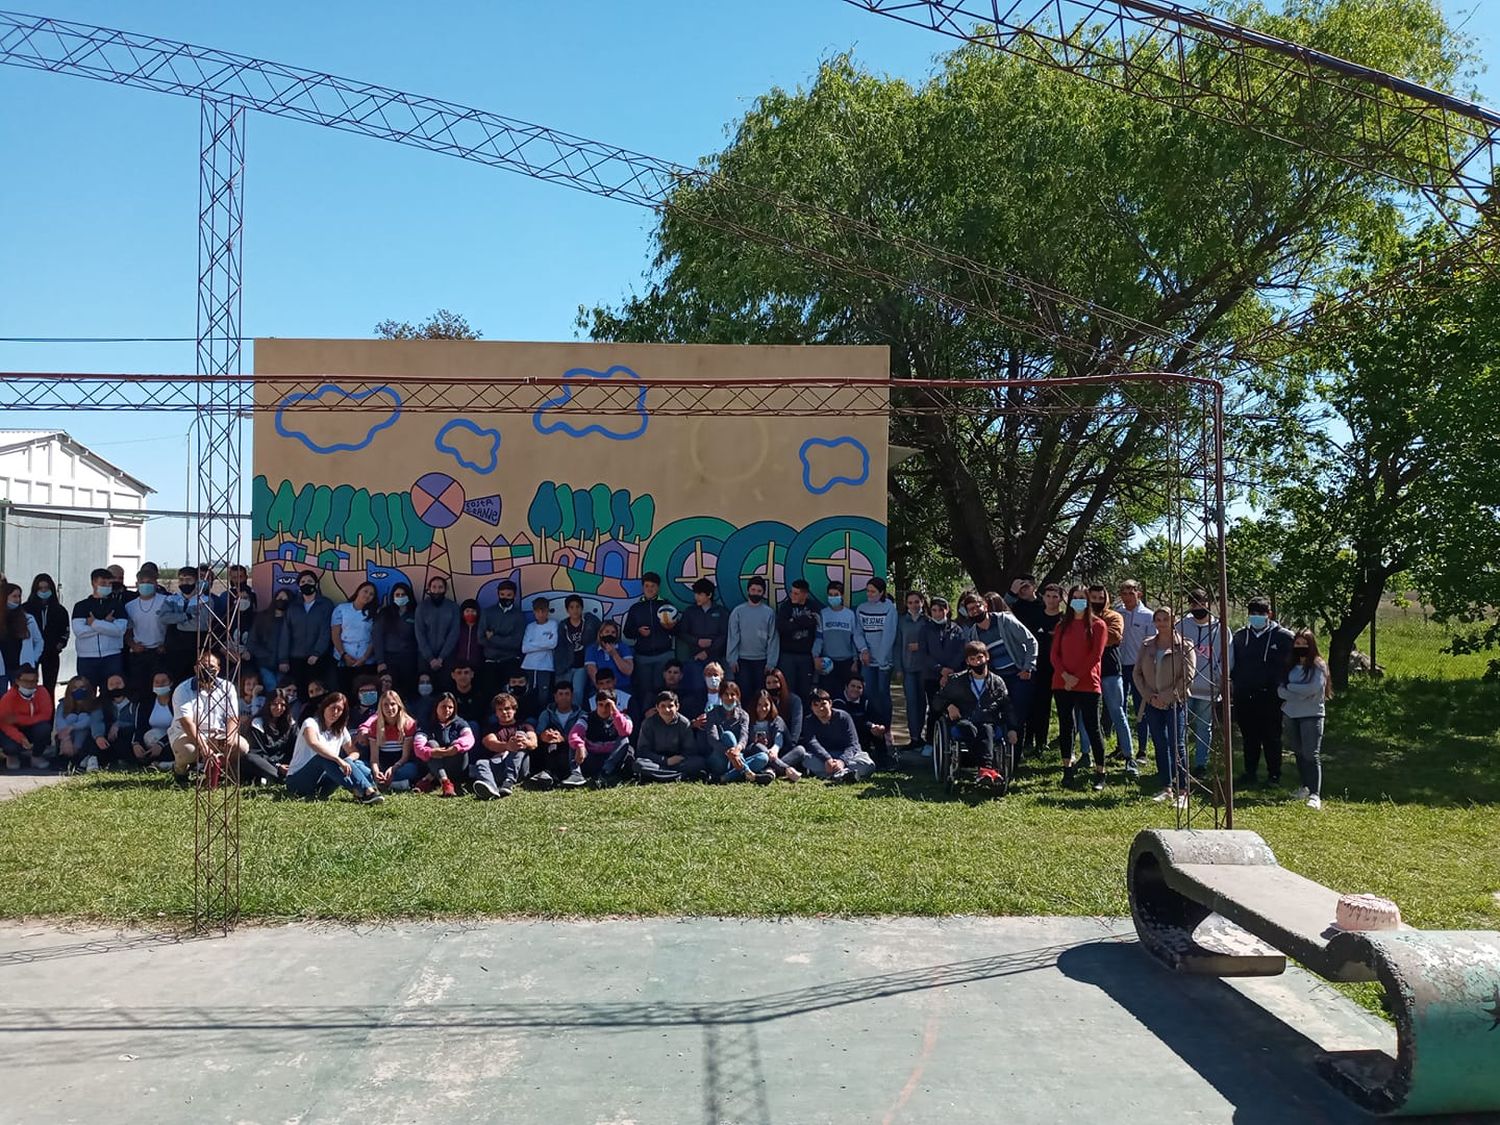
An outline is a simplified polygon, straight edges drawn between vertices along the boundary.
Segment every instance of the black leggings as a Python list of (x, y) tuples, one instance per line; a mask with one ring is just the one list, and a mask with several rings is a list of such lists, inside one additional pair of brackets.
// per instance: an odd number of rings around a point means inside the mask
[(996, 768), (995, 743), (993, 729), (989, 723), (976, 724), (970, 720), (962, 720), (953, 726), (961, 746), (975, 754), (978, 768)]
[(1074, 754), (1075, 715), (1088, 738), (1096, 771), (1103, 771), (1105, 764), (1105, 753), (1100, 719), (1102, 694), (1095, 692), (1057, 690), (1053, 693), (1057, 704), (1061, 743), (1064, 762), (1071, 760)]

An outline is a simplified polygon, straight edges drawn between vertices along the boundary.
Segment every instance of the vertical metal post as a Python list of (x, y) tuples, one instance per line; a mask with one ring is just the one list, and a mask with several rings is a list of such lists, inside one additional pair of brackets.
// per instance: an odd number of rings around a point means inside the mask
[[(247, 398), (241, 370), (240, 324), (245, 110), (232, 100), (201, 100), (197, 350), (196, 414), (192, 437), (197, 471), (190, 490), (189, 505), (195, 512), (197, 559), (222, 577), (237, 553), (241, 488), (240, 416)], [(194, 930), (228, 932), (237, 922), (240, 910), (240, 848), (238, 763), (233, 760), (234, 747), (223, 744), (208, 747), (195, 791)], [(217, 617), (198, 635), (199, 656), (212, 652), (220, 656), (223, 681), (233, 679), (235, 612), (227, 597), (224, 619)]]
[[(1215, 501), (1212, 522), (1208, 530), (1214, 544), (1213, 564), (1216, 568), (1219, 606), (1221, 666), (1227, 675), (1230, 638), (1228, 619), (1229, 600), (1225, 535), (1225, 516), (1226, 494), (1225, 485), (1223, 385), (1215, 382), (1212, 387), (1212, 459)], [(1231, 692), (1226, 682), (1223, 687), (1219, 709), (1222, 755), (1222, 775), (1220, 781), (1222, 796), (1222, 828), (1232, 829), (1234, 808), (1234, 771)]]

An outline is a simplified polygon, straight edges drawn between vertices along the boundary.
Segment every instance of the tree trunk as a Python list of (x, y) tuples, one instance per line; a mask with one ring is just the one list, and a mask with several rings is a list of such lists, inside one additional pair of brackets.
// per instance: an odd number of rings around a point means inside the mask
[(1335, 690), (1342, 690), (1348, 687), (1350, 658), (1360, 635), (1375, 619), (1388, 579), (1399, 568), (1377, 565), (1364, 568), (1361, 577), (1352, 594), (1346, 611), (1331, 632), (1328, 656), (1331, 682)]

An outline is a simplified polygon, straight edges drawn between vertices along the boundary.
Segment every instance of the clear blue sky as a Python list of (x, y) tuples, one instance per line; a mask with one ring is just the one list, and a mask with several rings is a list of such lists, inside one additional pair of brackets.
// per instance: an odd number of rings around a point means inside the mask
[[(38, 8), (16, 2), (29, 11), (211, 46), (453, 100), (688, 163), (723, 146), (726, 129), (767, 86), (803, 82), (822, 57), (850, 48), (871, 68), (918, 78), (951, 42), (830, 0), (767, 0), (748, 6), (665, 0), (633, 5), (580, 0), (568, 4), (335, 2), (311, 4), (266, 0), (253, 5), (55, 0)], [(255, 114), (247, 124), (244, 333), (249, 336), (365, 336), (384, 316), (415, 320), (442, 306), (465, 314), (491, 339), (570, 339), (577, 305), (617, 299), (638, 282), (648, 263), (649, 212), (450, 158)], [(0, 336), (193, 336), (195, 326), (198, 107), (194, 101), (0, 66)], [(187, 416), (11, 413), (0, 425), (61, 427), (158, 489), (157, 508), (183, 507)], [(0, 371), (180, 372), (194, 367), (193, 345), (0, 345)], [(1500, 60), (1500, 0), (1444, 0), (1450, 16), (1479, 38), (1483, 57)], [(178, 521), (156, 521), (147, 550), (164, 563), (181, 559), (186, 528)], [(1479, 78), (1482, 100), (1500, 105), (1500, 73)]]

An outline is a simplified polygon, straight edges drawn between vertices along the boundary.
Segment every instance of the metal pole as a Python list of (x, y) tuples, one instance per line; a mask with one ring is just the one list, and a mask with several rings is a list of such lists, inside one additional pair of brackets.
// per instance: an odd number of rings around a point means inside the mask
[[(1227, 668), (1230, 635), (1227, 615), (1229, 600), (1225, 535), (1225, 487), (1223, 385), (1216, 382), (1211, 389), (1213, 414), (1212, 433), (1215, 499), (1214, 518), (1210, 531), (1214, 539), (1215, 564), (1217, 571), (1220, 620), (1220, 650), (1221, 668)], [(1233, 829), (1234, 797), (1233, 787), (1234, 777), (1231, 695), (1225, 684), (1219, 705), (1222, 757), (1223, 827)]]

